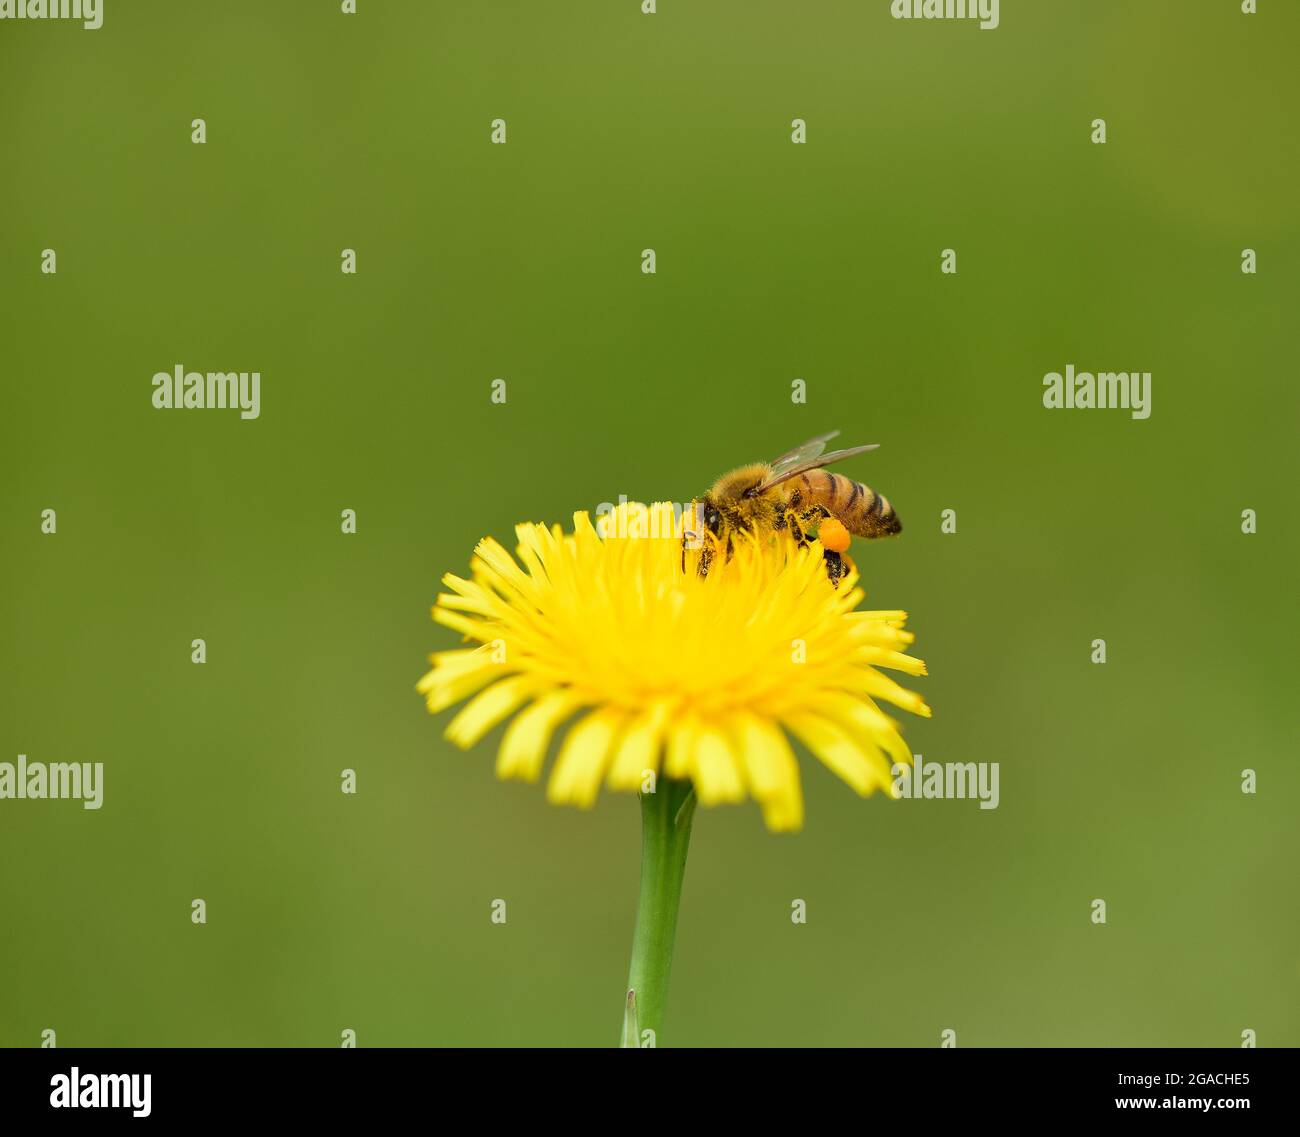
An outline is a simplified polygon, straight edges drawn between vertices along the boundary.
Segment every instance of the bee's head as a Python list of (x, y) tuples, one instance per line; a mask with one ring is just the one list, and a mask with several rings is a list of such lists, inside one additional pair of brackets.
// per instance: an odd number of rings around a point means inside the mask
[(722, 519), (721, 514), (715, 503), (709, 496), (705, 496), (701, 503), (699, 516), (705, 528), (715, 536), (720, 535)]

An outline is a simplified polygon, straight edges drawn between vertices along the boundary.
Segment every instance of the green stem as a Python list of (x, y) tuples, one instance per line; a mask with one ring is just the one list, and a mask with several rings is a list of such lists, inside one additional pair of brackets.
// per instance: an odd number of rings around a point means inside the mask
[(638, 1045), (646, 1030), (654, 1031), (655, 1046), (662, 1027), (684, 873), (696, 800), (692, 785), (687, 781), (660, 779), (655, 793), (640, 795), (643, 834), (640, 891), (628, 984), (628, 1014), (621, 1045)]

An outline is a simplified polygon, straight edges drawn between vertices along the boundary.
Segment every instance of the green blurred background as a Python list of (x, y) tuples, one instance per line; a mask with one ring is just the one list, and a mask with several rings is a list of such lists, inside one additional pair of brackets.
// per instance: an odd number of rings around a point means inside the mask
[[(636, 800), (607, 794), (590, 814), (547, 806), (542, 788), (493, 780), (494, 739), (467, 756), (448, 747), (414, 690), (428, 652), (457, 643), (427, 618), (441, 573), (463, 570), (475, 539), (617, 498), (685, 500), (722, 471), (833, 428), (883, 448), (843, 468), (890, 495), (907, 527), (900, 540), (857, 549), (872, 606), (909, 609), (935, 718), (909, 721), (907, 738), (928, 761), (1000, 762), (1001, 806), (860, 799), (804, 754), (805, 832), (772, 836), (752, 804), (701, 813), (689, 864), (664, 1044), (936, 1046), (948, 1027), (961, 1045), (1212, 1046), (1300, 1044), (1295, 579), (1297, 208), (1300, 5), (1267, 2), (1251, 17), (1233, 0), (1003, 2), (1000, 27), (891, 20), (888, 0), (665, 0), (647, 17), (637, 1), (420, 3), (184, 3), (108, 0), (101, 31), (58, 22), (0, 24), (0, 295), (1, 761), (103, 761), (106, 804), (0, 801), (0, 1044), (31, 1046), (51, 1027), (62, 1045), (337, 1045), (345, 1027), (364, 1045), (613, 1045), (617, 1036), (640, 854)], [(262, 372), (262, 418), (152, 409), (150, 376), (175, 367)], [(1065, 367), (1153, 372), (1153, 416), (1042, 409), (1042, 375)], [(508, 120), (508, 145), (488, 144), (494, 117)], [(1107, 119), (1109, 143), (1089, 144), (1092, 118)], [(340, 274), (341, 249), (357, 249), (359, 274)], [(58, 510), (58, 535), (38, 532), (43, 508)], [(190, 923), (191, 898), (208, 901), (208, 925)], [(357, 770), (359, 794), (340, 794), (341, 769)], [(808, 145), (790, 144), (792, 118), (808, 121)], [(190, 143), (191, 118), (207, 119), (208, 144)], [(1241, 274), (1242, 248), (1258, 250), (1259, 274)], [(358, 511), (357, 535), (340, 534), (341, 509)], [(958, 275), (938, 272), (945, 247), (958, 251)], [(1092, 639), (1107, 639), (1109, 663), (1090, 664)], [(508, 924), (489, 922), (492, 899), (508, 900)], [(1258, 795), (1239, 792), (1244, 767), (1258, 771)], [(190, 663), (192, 638), (206, 638), (209, 663)], [(1258, 511), (1258, 535), (1240, 533), (1242, 509)], [(791, 899), (807, 900), (808, 924), (791, 924)]]

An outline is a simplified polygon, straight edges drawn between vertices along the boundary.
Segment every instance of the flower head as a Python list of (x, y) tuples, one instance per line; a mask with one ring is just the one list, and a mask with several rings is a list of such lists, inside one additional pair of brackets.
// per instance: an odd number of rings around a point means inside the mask
[(902, 611), (856, 611), (863, 594), (854, 569), (835, 587), (828, 581), (819, 544), (800, 549), (786, 537), (741, 537), (729, 559), (717, 557), (704, 577), (684, 555), (671, 505), (630, 503), (600, 518), (598, 529), (585, 512), (575, 514), (572, 534), (534, 523), (518, 525), (516, 558), (491, 537), (478, 543), (467, 580), (448, 573), (432, 617), (480, 646), (436, 653), (418, 688), (435, 714), (473, 696), (445, 728), (448, 739), (467, 749), (508, 718), (497, 757), (497, 776), (537, 780), (554, 733), (568, 723), (546, 791), (551, 802), (591, 806), (602, 783), (616, 790), (641, 791), (649, 774), (692, 781), (701, 805), (756, 799), (771, 830), (798, 830), (803, 816), (800, 776), (787, 731), (859, 793), (894, 792), (891, 765), (911, 762), (911, 752), (878, 699), (928, 717), (927, 704), (880, 669), (924, 676), (925, 664), (903, 651), (913, 640)]

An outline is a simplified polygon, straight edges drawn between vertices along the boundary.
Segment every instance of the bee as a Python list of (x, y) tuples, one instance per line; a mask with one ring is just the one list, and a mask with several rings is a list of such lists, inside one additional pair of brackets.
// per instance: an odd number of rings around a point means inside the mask
[(836, 431), (813, 438), (768, 463), (748, 464), (722, 476), (704, 496), (693, 503), (696, 517), (711, 538), (702, 542), (699, 534), (687, 532), (683, 539), (683, 570), (687, 545), (700, 545), (697, 573), (706, 575), (717, 553), (730, 558), (737, 530), (759, 535), (786, 532), (802, 547), (809, 543), (809, 529), (829, 521), (823, 534), (824, 556), (828, 577), (835, 586), (849, 570), (841, 554), (847, 549), (849, 534), (871, 539), (897, 535), (902, 525), (889, 500), (865, 485), (823, 467), (878, 447), (878, 443), (825, 452), (826, 444), (840, 433)]

